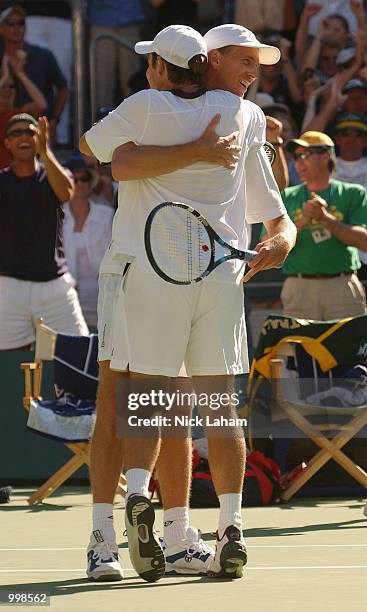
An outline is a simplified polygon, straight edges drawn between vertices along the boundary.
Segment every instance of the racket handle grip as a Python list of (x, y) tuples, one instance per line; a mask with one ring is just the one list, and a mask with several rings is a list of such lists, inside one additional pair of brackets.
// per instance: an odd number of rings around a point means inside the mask
[(245, 252), (244, 250), (244, 255), (243, 260), (247, 261), (248, 262), (252, 260), (257, 254), (258, 256), (258, 252), (253, 250), (246, 250)]

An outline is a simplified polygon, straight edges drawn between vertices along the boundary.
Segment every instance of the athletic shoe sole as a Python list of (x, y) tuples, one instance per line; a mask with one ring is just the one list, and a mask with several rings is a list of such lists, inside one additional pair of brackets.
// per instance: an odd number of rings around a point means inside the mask
[(116, 570), (116, 572), (111, 572), (111, 571), (104, 573), (96, 573), (95, 575), (87, 573), (88, 578), (93, 581), (96, 582), (109, 582), (122, 581), (123, 577), (120, 572)]
[(228, 542), (223, 548), (221, 552), (220, 559), (221, 571), (219, 572), (208, 571), (207, 576), (215, 578), (233, 579), (242, 578), (243, 574), (243, 569), (247, 562), (247, 554), (245, 549), (237, 542)]
[(169, 576), (180, 575), (191, 575), (204, 576), (208, 573), (204, 570), (189, 570), (185, 568), (178, 568), (173, 565), (166, 562), (166, 566), (165, 575), (171, 575)]
[(154, 582), (160, 579), (165, 573), (165, 561), (164, 554), (158, 539), (153, 530), (155, 515), (154, 509), (152, 503), (146, 497), (138, 495), (134, 495), (128, 499), (126, 506), (126, 527), (129, 549), (129, 553), (132, 565), (141, 578), (148, 582)]

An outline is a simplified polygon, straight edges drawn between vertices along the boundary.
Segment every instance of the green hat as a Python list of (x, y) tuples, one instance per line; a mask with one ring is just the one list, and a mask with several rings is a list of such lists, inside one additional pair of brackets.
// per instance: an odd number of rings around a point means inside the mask
[(5, 132), (7, 133), (9, 129), (13, 124), (21, 122), (25, 122), (29, 123), (33, 125), (38, 129), (39, 125), (36, 119), (31, 115), (27, 113), (20, 113), (15, 115), (14, 115), (10, 118), (6, 124), (5, 128)]
[(363, 115), (347, 113), (344, 113), (338, 117), (333, 131), (337, 132), (351, 129), (363, 133), (367, 133), (367, 123), (366, 119)]

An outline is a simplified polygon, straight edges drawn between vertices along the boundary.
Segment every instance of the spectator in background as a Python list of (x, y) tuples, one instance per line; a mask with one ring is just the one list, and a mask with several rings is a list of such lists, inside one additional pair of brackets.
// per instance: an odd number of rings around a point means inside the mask
[(367, 117), (362, 115), (358, 115), (347, 113), (339, 116), (337, 121), (333, 130), (333, 139), (337, 147), (336, 169), (334, 175), (335, 179), (348, 182), (360, 184), (367, 188), (367, 159), (363, 156), (365, 147), (367, 146)]
[[(9, 152), (4, 143), (5, 135), (5, 127), (8, 121), (13, 115), (26, 112), (36, 117), (46, 111), (46, 100), (38, 88), (27, 76), (24, 71), (25, 54), (20, 50), (18, 56), (11, 59), (4, 58), (1, 65), (0, 82), (0, 169), (8, 166), (11, 160)], [(16, 104), (21, 84), (29, 95), (31, 101), (22, 105), (21, 107), (17, 107)]]
[(317, 36), (314, 41), (314, 43), (310, 48), (301, 66), (302, 70), (311, 69), (316, 69), (320, 80), (320, 84), (324, 84), (337, 73), (337, 60), (339, 53), (343, 48), (343, 44), (341, 40), (334, 36)]
[[(338, 155), (336, 159), (335, 179), (359, 184), (367, 188), (367, 159), (363, 156), (365, 148), (367, 144), (367, 116), (346, 113), (339, 116), (334, 129), (334, 134), (333, 138), (338, 148)], [(367, 253), (359, 250), (359, 256), (362, 266), (358, 272), (358, 277), (362, 280), (366, 280), (367, 276)]]
[(304, 59), (305, 54), (309, 47), (312, 42), (312, 39), (308, 32), (309, 30), (309, 24), (312, 17), (318, 13), (321, 9), (319, 4), (314, 3), (312, 4), (307, 4), (304, 8), (301, 14), (298, 22), (298, 26), (296, 31), (295, 42), (295, 56), (296, 62), (299, 68), (301, 66)]
[(308, 0), (300, 18), (296, 34), (295, 47), (297, 62), (300, 67), (304, 68), (304, 59), (306, 54), (312, 46), (314, 52), (318, 48), (321, 38), (325, 36), (333, 36), (339, 38), (343, 48), (352, 44), (351, 34), (355, 34), (358, 29), (363, 30), (366, 26), (362, 0), (324, 0), (320, 0), (314, 1)]
[(115, 210), (117, 206), (117, 194), (118, 184), (113, 179), (111, 172), (111, 164), (97, 164), (97, 181), (93, 189), (92, 196), (93, 194), (93, 200), (98, 204), (108, 206)]
[(280, 49), (281, 55), (281, 60), (277, 63), (273, 65), (262, 65), (260, 69), (258, 83), (258, 91), (270, 94), (275, 102), (288, 105), (292, 110), (292, 112), (296, 112), (297, 107), (302, 101), (302, 92), (299, 83), (297, 73), (290, 58), (290, 53), (291, 43), (286, 39), (273, 34), (262, 41), (266, 44), (276, 46)]
[[(27, 3), (27, 19), (26, 42), (43, 47), (50, 50), (54, 55), (66, 80), (69, 90), (72, 83), (72, 71), (73, 61), (72, 54), (73, 50), (72, 27), (70, 3), (66, 1), (56, 0), (51, 1), (33, 1)], [(68, 99), (60, 116), (56, 131), (56, 140), (58, 144), (66, 144), (70, 142), (70, 100)]]
[(65, 216), (63, 225), (65, 254), (69, 269), (77, 284), (77, 289), (80, 303), (84, 317), (88, 325), (97, 326), (97, 318), (98, 275), (101, 261), (111, 239), (112, 222), (114, 214), (112, 209), (97, 204), (93, 198), (93, 188), (98, 181), (98, 174), (89, 168), (81, 158), (73, 157), (66, 166), (72, 171), (75, 185), (75, 191), (69, 202), (64, 205), (64, 212)]
[[(129, 81), (139, 67), (139, 61), (134, 52), (108, 39), (102, 39), (98, 44), (98, 52), (96, 56), (96, 80), (97, 84), (96, 101), (97, 107), (108, 106), (115, 107), (117, 103), (132, 93)], [(140, 28), (145, 18), (140, 0), (88, 0), (88, 19), (91, 26), (91, 41), (99, 34), (114, 34), (127, 39), (132, 45), (140, 39)], [(119, 92), (114, 88), (117, 81), (119, 88)]]
[[(353, 79), (349, 81), (343, 86), (347, 77), (342, 74), (338, 74), (323, 88), (315, 91), (313, 99), (309, 101), (309, 107), (304, 120), (303, 129), (310, 131), (321, 131), (330, 132), (338, 112), (345, 112), (364, 115), (367, 113), (367, 85), (364, 81), (357, 79)], [(322, 90), (324, 94), (324, 100), (316, 110), (316, 101)]]
[[(315, 89), (308, 95), (306, 112), (304, 117), (302, 129), (308, 131), (316, 131), (329, 132), (338, 112), (342, 111), (363, 114), (366, 110), (364, 102), (365, 96), (365, 91), (352, 93), (356, 89), (362, 90), (367, 89), (365, 82), (353, 77), (360, 75), (364, 77), (367, 68), (362, 66), (365, 58), (366, 40), (366, 31), (359, 31), (355, 38), (357, 43), (352, 56), (350, 48), (343, 49), (336, 58), (337, 72), (323, 85)], [(309, 68), (304, 71), (313, 70)]]
[[(99, 164), (96, 158), (82, 154), (78, 151), (76, 151), (74, 155), (78, 161), (81, 155), (86, 165), (98, 176), (92, 189), (92, 198), (95, 203), (110, 206), (115, 210), (117, 207), (117, 194), (118, 184), (113, 179), (111, 173), (111, 168), (110, 164)], [(113, 107), (99, 107), (97, 110), (97, 114), (96, 121), (99, 121), (107, 115), (113, 110)]]
[(353, 79), (348, 81), (343, 89), (343, 94), (345, 95), (345, 99), (343, 105), (343, 109), (345, 112), (367, 115), (367, 84), (365, 80), (359, 79)]
[(308, 34), (315, 36), (318, 27), (321, 21), (335, 14), (338, 14), (344, 17), (348, 24), (350, 31), (354, 33), (360, 25), (360, 14), (364, 15), (363, 0), (306, 0), (306, 6), (317, 7), (318, 8), (310, 19), (308, 25)]
[(177, 23), (199, 29), (198, 16), (198, 0), (180, 0), (178, 3), (177, 0), (147, 0), (151, 6), (155, 8), (154, 15), (154, 35), (161, 30), (170, 25)]
[(98, 204), (112, 207), (114, 210), (117, 206), (117, 183), (112, 179), (110, 163), (101, 165), (94, 157), (82, 154), (82, 158), (84, 162), (88, 167), (97, 177), (97, 179), (92, 189), (92, 198), (95, 203)]
[[(47, 49), (35, 45), (31, 45), (25, 42), (26, 22), (26, 15), (24, 9), (19, 5), (13, 5), (0, 12), (0, 30), (3, 46), (0, 52), (0, 62), (5, 57), (11, 61), (19, 61), (19, 52), (25, 52), (24, 71), (29, 79), (37, 86), (46, 99), (47, 103), (47, 116), (49, 120), (50, 135), (53, 140), (56, 128), (68, 96), (68, 89), (65, 78), (62, 73), (53, 54)], [(29, 94), (22, 86), (18, 103), (22, 105), (30, 100)]]
[(0, 350), (28, 347), (35, 340), (35, 322), (42, 315), (45, 324), (59, 332), (87, 335), (88, 329), (83, 317), (76, 292), (72, 284), (71, 276), (68, 272), (62, 244), (62, 225), (63, 215), (61, 203), (70, 200), (73, 190), (73, 184), (68, 174), (57, 161), (49, 147), (47, 119), (42, 117), (37, 121), (31, 115), (21, 114), (12, 117), (6, 127), (5, 146), (9, 149), (12, 160), (9, 167), (0, 171), (0, 188), (2, 237), (0, 243)]
[[(296, 123), (290, 109), (287, 105), (275, 102), (273, 98), (267, 94), (258, 93), (254, 101), (262, 108), (267, 120), (267, 129), (266, 136), (267, 140), (273, 143), (277, 141), (277, 154), (287, 168), (285, 175), (288, 178), (287, 183), (283, 188), (278, 181), (279, 190), (283, 190), (285, 186), (292, 185), (299, 183), (299, 178), (294, 166), (293, 158), (283, 145), (283, 141), (285, 142), (295, 137), (298, 132)], [(270, 120), (278, 126), (278, 133), (274, 136), (270, 133), (271, 125)]]
[(284, 21), (283, 17), (286, 0), (236, 0), (234, 3), (234, 13), (233, 17), (234, 23), (241, 25), (257, 33), (259, 33), (270, 30), (279, 32), (283, 30)]
[(289, 215), (296, 225), (298, 232), (297, 241), (283, 268), (284, 273), (287, 277), (282, 290), (281, 297), (285, 315), (307, 319), (322, 320), (340, 319), (344, 317), (366, 314), (366, 297), (364, 289), (355, 272), (361, 267), (357, 249), (367, 251), (367, 192), (364, 187), (330, 179), (335, 166), (335, 155), (334, 142), (326, 134), (318, 132), (307, 132), (287, 143), (288, 150), (294, 154), (296, 167), (303, 184), (287, 188), (283, 194), (283, 200)]

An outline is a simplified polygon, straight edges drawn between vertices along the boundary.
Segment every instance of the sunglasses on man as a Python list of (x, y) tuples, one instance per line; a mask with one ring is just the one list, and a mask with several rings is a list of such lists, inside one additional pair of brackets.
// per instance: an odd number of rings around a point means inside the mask
[(293, 157), (295, 161), (308, 159), (308, 157), (314, 154), (322, 154), (328, 151), (325, 150), (327, 149), (321, 148), (311, 148), (307, 150), (300, 153), (295, 153), (294, 152)]
[(25, 19), (20, 19), (18, 20), (5, 20), (4, 23), (7, 27), (20, 28), (25, 26)]
[(11, 131), (6, 134), (6, 137), (11, 138), (9, 137), (17, 138), (23, 136), (33, 137), (36, 133), (36, 131), (29, 128), (27, 129), (16, 129)]
[(75, 176), (74, 174), (74, 182), (77, 183), (79, 182), (86, 183), (90, 182), (92, 177), (88, 175), (80, 176)]

